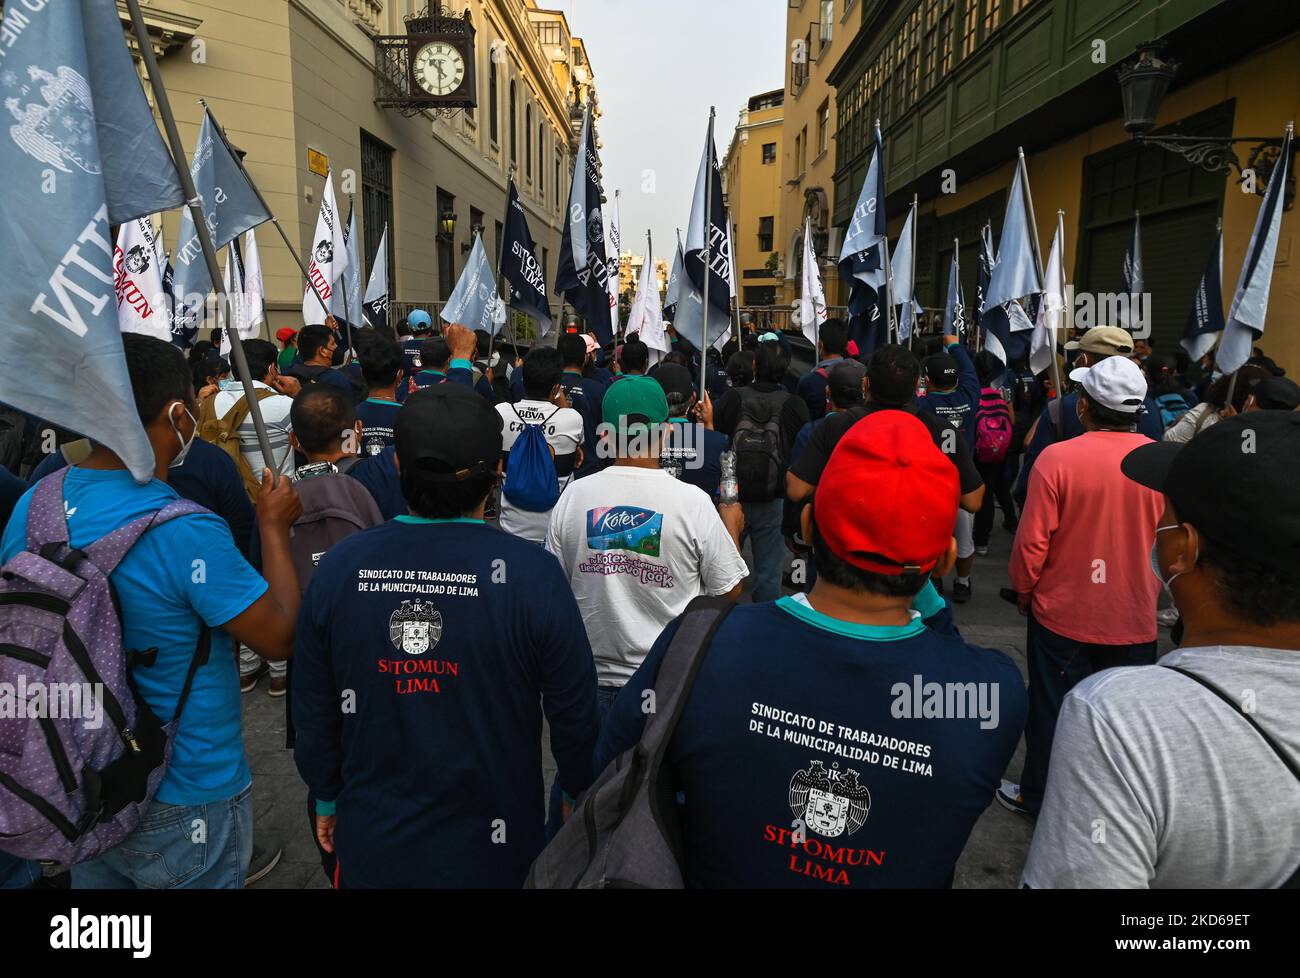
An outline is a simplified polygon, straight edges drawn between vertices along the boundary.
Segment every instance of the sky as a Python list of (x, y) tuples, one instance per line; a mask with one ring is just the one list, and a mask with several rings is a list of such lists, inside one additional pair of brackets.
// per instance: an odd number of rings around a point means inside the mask
[(623, 250), (645, 254), (647, 229), (653, 232), (655, 257), (672, 261), (677, 227), (685, 238), (696, 176), (705, 140), (710, 105), (716, 106), (715, 139), (720, 162), (727, 150), (741, 109), (753, 95), (783, 87), (786, 0), (553, 0), (553, 6), (564, 10), (574, 33), (585, 40), (603, 115), (599, 121), (604, 188), (612, 204), (615, 190), (621, 190), (619, 209)]

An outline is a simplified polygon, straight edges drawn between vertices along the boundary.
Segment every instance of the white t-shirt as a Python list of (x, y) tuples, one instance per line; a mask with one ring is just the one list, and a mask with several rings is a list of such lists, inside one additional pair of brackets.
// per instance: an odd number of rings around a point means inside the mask
[(666, 470), (616, 465), (572, 483), (552, 511), (545, 545), (563, 565), (583, 616), (601, 685), (622, 686), (631, 677), (665, 627), (698, 595), (724, 595), (747, 575), (747, 567), (706, 492), (676, 479)]
[[(545, 425), (544, 434), (553, 454), (559, 481), (559, 489), (562, 494), (571, 481), (576, 462), (576, 453), (584, 438), (583, 416), (571, 408), (558, 408), (551, 402), (525, 399), (515, 404), (503, 403), (495, 407), (503, 419), (502, 452), (510, 452), (526, 425)], [(538, 512), (526, 511), (513, 506), (503, 492), (500, 501), (500, 529), (536, 543), (543, 543), (551, 511)]]

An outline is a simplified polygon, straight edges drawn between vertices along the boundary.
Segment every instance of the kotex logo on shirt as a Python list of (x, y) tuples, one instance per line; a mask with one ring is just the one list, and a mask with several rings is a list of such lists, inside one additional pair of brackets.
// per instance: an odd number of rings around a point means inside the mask
[(590, 549), (598, 551), (609, 551), (620, 550), (653, 557), (660, 557), (663, 522), (663, 515), (654, 511), (637, 507), (602, 507), (587, 511), (587, 542)]

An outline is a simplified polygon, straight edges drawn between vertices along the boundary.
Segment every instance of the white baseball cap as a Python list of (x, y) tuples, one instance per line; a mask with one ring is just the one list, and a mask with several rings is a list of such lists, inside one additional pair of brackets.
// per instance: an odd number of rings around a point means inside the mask
[(1104, 407), (1120, 413), (1136, 414), (1141, 410), (1148, 392), (1148, 384), (1140, 367), (1125, 356), (1110, 356), (1094, 366), (1075, 369), (1069, 375), (1071, 380), (1081, 384), (1090, 399)]

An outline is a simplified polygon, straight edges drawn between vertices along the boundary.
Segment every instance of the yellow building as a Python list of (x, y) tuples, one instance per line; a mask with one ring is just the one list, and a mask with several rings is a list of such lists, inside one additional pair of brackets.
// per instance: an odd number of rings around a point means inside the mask
[[(376, 35), (404, 35), (406, 18), (424, 12), (426, 0), (153, 0), (144, 9), (184, 144), (194, 147), (204, 97), (234, 143), (247, 153), (247, 169), (295, 244), (305, 253), (317, 219), (326, 164), (332, 171), (342, 210), (352, 195), (357, 209), (364, 267), (368, 276), (385, 224), (389, 225), (390, 323), (417, 305), (433, 311), (451, 294), (478, 229), (495, 262), (503, 232), (508, 175), (513, 171), (550, 291), (554, 282), (574, 153), (585, 104), (595, 101), (592, 70), (583, 41), (573, 36), (563, 13), (544, 9), (534, 0), (462, 0), (454, 9), (467, 10), (476, 32), (477, 108), (442, 115), (424, 110), (410, 117), (376, 104), (382, 78)], [(268, 224), (257, 231), (267, 292), (268, 330), (300, 325), (304, 283), (296, 264)], [(177, 211), (163, 216), (165, 241), (173, 243), (181, 220)], [(553, 312), (559, 314), (558, 298), (550, 295)]]
[(721, 164), (723, 189), (730, 214), (735, 251), (734, 260), (738, 276), (738, 305), (751, 307), (775, 306), (779, 297), (780, 246), (776, 235), (781, 199), (779, 152), (782, 138), (784, 90), (779, 89), (752, 97), (741, 112), (726, 155)]
[(783, 138), (780, 157), (781, 187), (777, 236), (781, 274), (780, 301), (785, 305), (798, 299), (805, 221), (812, 221), (815, 253), (820, 260), (828, 305), (840, 305), (844, 300), (835, 267), (840, 236), (833, 229), (835, 156), (834, 139), (837, 123), (835, 90), (828, 80), (831, 69), (858, 34), (864, 7), (880, 7), (865, 0), (790, 0), (787, 7), (786, 40), (786, 89)]
[[(837, 105), (834, 225), (847, 225), (870, 159), (872, 121), (883, 119), (890, 233), (897, 236), (914, 193), (920, 198), (917, 258), (918, 296), (929, 309), (943, 304), (955, 238), (959, 244), (964, 292), (973, 314), (979, 230), (988, 222), (998, 239), (1019, 146), (1024, 148), (1044, 261), (1060, 210), (1064, 211), (1065, 270), (1079, 295), (1120, 292), (1124, 253), (1132, 234), (1134, 212), (1141, 211), (1145, 280), (1157, 350), (1175, 354), (1199, 281), (1213, 250), (1217, 220), (1223, 220), (1223, 307), (1229, 306), (1262, 199), (1260, 193), (1272, 170), (1284, 125), (1300, 116), (1300, 4), (1277, 8), (1266, 18), (1242, 17), (1240, 4), (1218, 0), (1138, 0), (1126, 5), (1043, 0), (916, 0), (895, 4), (867, 4), (869, 19), (829, 71)], [(1267, 328), (1258, 345), (1293, 375), (1300, 370), (1300, 332), (1293, 312), (1300, 304), (1300, 217), (1286, 210), (1274, 266)], [(1155, 36), (1165, 42), (1164, 56), (1182, 62), (1145, 141), (1126, 132), (1117, 67), (1133, 58), (1137, 46)], [(1167, 135), (1182, 136), (1184, 143), (1158, 142)]]

